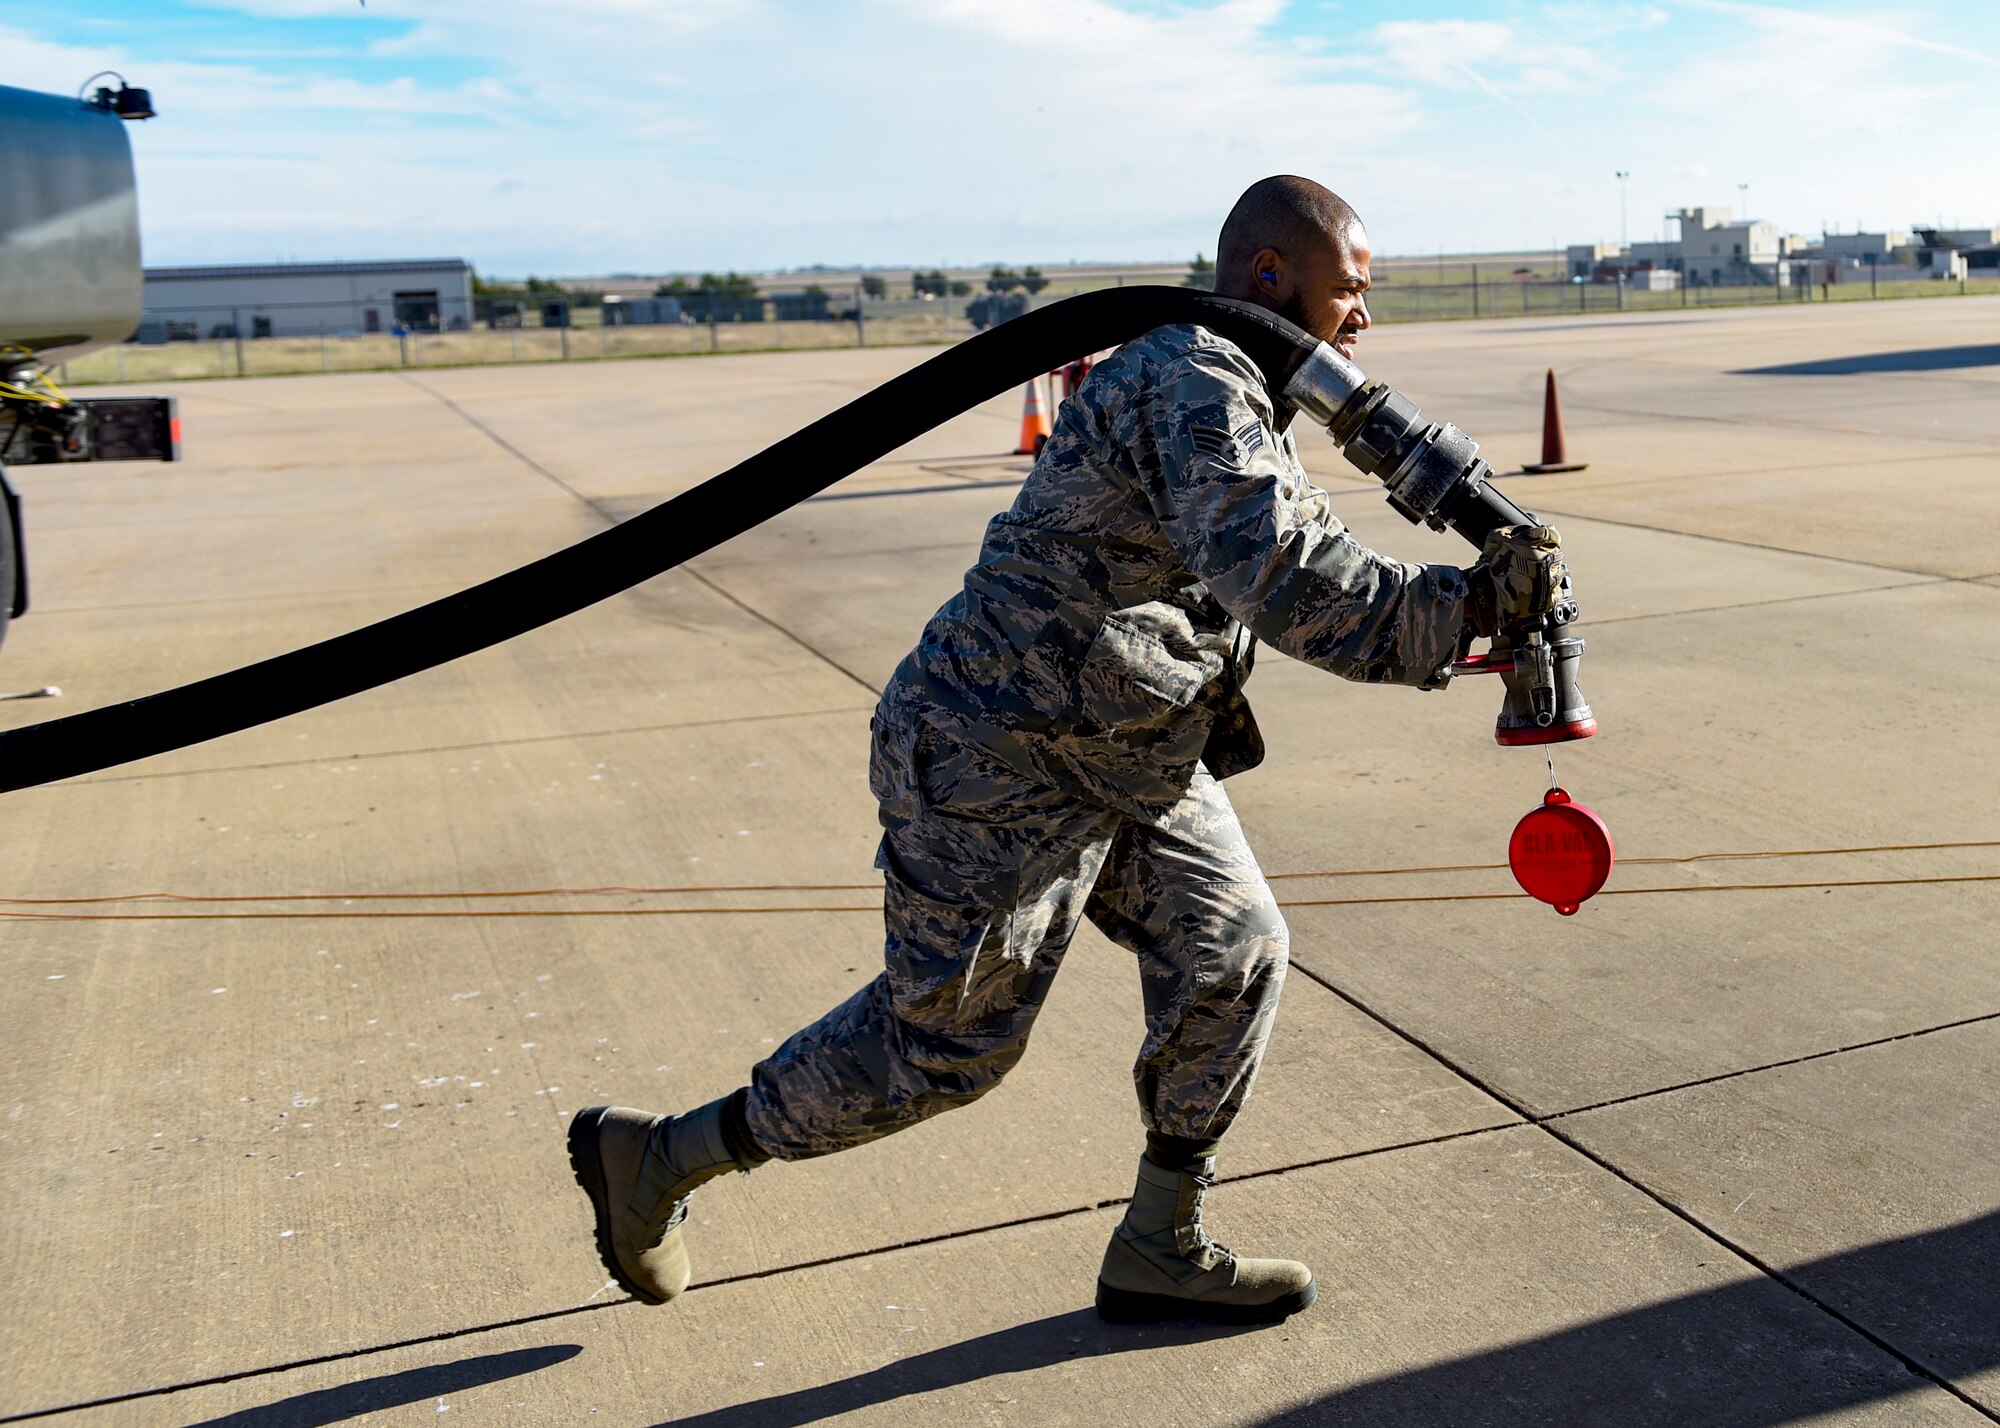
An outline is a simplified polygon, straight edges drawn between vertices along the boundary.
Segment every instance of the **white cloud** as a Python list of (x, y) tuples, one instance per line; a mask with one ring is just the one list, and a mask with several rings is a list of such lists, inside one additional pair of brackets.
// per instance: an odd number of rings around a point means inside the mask
[(1245, 182), (1274, 171), (1311, 173), (1357, 202), (1383, 252), (1513, 246), (1617, 235), (1617, 169), (1630, 169), (1634, 236), (1651, 233), (1659, 208), (1731, 199), (1740, 180), (1788, 227), (1868, 204), (1929, 213), (1946, 191), (1969, 219), (2000, 210), (2000, 180), (1983, 153), (2000, 113), (1978, 44), (1907, 11), (1856, 10), (1852, 17), (1729, 0), (1471, 5), (1458, 17), (1372, 23), (1387, 3), (1308, 10), (1304, 0), (1156, 4), (1139, 0), (864, 0), (834, 8), (783, 0), (368, 0), (210, 0), (211, 11), (239, 13), (244, 57), (266, 39), (286, 60), (163, 58), (57, 39), (59, 27), (0, 29), (0, 82), (57, 90), (108, 64), (153, 89), (162, 117), (135, 130), (148, 251), (163, 262), (456, 251), (497, 272), (697, 268), (795, 263), (1153, 258), (1211, 248), (1218, 221)]
[[(1132, 255), (1208, 247), (1221, 214), (1248, 180), (1285, 169), (1340, 176), (1349, 159), (1413, 130), (1421, 117), (1408, 90), (1338, 74), (1316, 52), (1273, 34), (1284, 0), (1229, 0), (1213, 7), (1139, 15), (1102, 0), (876, 0), (835, 13), (740, 0), (658, 5), (650, 0), (429, 0), (421, 6), (375, 0), (368, 13), (416, 18), (407, 34), (371, 46), (374, 59), (422, 73), (433, 56), (486, 69), (489, 77), (443, 87), (402, 80), (291, 80), (247, 67), (165, 63), (16, 37), (41, 53), (0, 59), (6, 70), (62, 73), (114, 62), (150, 84), (163, 113), (139, 142), (149, 247), (174, 258), (253, 256), (338, 243), (345, 251), (451, 245), (491, 264), (570, 263), (668, 267), (842, 259), (924, 260)], [(229, 8), (264, 17), (359, 15), (335, 0), (234, 0)]]

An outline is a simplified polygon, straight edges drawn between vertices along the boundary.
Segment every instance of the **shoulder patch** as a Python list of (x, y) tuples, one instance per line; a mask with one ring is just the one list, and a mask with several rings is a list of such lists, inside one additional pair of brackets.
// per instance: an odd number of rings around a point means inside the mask
[(1197, 453), (1210, 457), (1218, 463), (1230, 467), (1239, 467), (1265, 443), (1262, 422), (1254, 418), (1232, 432), (1218, 426), (1197, 425), (1189, 428), (1188, 438)]
[(1236, 444), (1234, 435), (1222, 427), (1198, 425), (1189, 428), (1189, 440), (1197, 452), (1221, 460), (1228, 460), (1235, 454)]

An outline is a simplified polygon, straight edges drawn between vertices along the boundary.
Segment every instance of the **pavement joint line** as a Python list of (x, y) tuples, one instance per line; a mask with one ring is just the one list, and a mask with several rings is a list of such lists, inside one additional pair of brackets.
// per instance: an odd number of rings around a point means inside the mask
[[(468, 920), (512, 918), (539, 919), (584, 919), (618, 917), (654, 917), (815, 915), (881, 912), (881, 903), (871, 904), (588, 908), (518, 908), (350, 910), (315, 909), (304, 911), (202, 912), (50, 913), (0, 911), (0, 921), (310, 920), (314, 921), (447, 919)], [(1593, 896), (1643, 895), (2000, 883), (2000, 874), (1961, 875), (1734, 884), (1700, 884), (1604, 889)], [(1528, 900), (1530, 893), (1505, 891), (1278, 900), (1279, 908), (1308, 908)]]
[[(635, 1302), (630, 1296), (598, 1300), (581, 1304), (274, 1364), (9, 1415), (0, 1415), (0, 1424), (20, 1422), (258, 1378), (620, 1307)], [(686, 1295), (1028, 1226), (1073, 1218), (1128, 1204), (1130, 1196), (1119, 1196), (1019, 1217), (708, 1280), (692, 1285)], [(1476, 1127), (1218, 1178), (1217, 1184), (1237, 1183), (1518, 1129), (1525, 1122), (1514, 1120), (1499, 1124)]]
[(886, 457), (872, 463), (870, 467), (891, 466), (912, 466), (927, 470), (941, 470), (953, 464), (976, 464), (993, 463), (1019, 459), (1011, 454), (983, 452), (972, 454), (953, 456), (926, 456)]
[(1603, 524), (1623, 528), (1685, 537), (1690, 539), (1773, 553), (1792, 555), (1837, 564), (1855, 566), (1935, 580), (1964, 582), (1976, 577), (1943, 575), (1935, 571), (1918, 570), (1884, 563), (1829, 555), (1819, 552), (1779, 546), (1678, 528), (1583, 513), (1546, 509), (1542, 514), (1566, 521)]
[[(1899, 433), (1864, 427), (1838, 426), (1816, 421), (1790, 420), (1767, 416), (1755, 418), (1723, 416), (1711, 413), (1661, 412), (1608, 406), (1587, 401), (1564, 404), (1571, 409), (1646, 420), (1669, 422), (1698, 421), (1729, 426), (1790, 429), (1818, 433), (1828, 432), (1893, 440), (1898, 438)], [(1979, 448), (1991, 446), (1989, 441), (1927, 436), (1924, 440), (1948, 442), (1957, 441), (1971, 449), (1956, 455), (1976, 455)]]
[[(1720, 470), (1664, 472), (1615, 481), (1579, 483), (1571, 489), (1582, 494), (1595, 494), (1602, 491), (1721, 476), (1735, 478), (1801, 472), (1814, 472), (1890, 464), (1905, 466), (1922, 462), (1971, 459), (2000, 456), (2000, 448), (1988, 447), (1961, 452), (1957, 451), (1891, 458), (1881, 457), (1842, 461), (1830, 461)], [(1516, 470), (1496, 473), (1501, 480), (1511, 478), (1538, 479), (1524, 471)]]
[(612, 737), (710, 727), (809, 718), (864, 712), (874, 706), (858, 706), (740, 715), (615, 728), (508, 737), (426, 747), (379, 750), (234, 765), (81, 778), (58, 782), (48, 787), (78, 787), (228, 773), (246, 772), (373, 759), (407, 757), (556, 742), (565, 740)]
[[(532, 471), (567, 493), (594, 513), (609, 526), (618, 526), (621, 520), (602, 504), (581, 492), (508, 441), (490, 426), (441, 393), (406, 374), (399, 374), (404, 382), (428, 393), (467, 423), (488, 437), (492, 442)], [(690, 560), (677, 566), (698, 583), (784, 636), (844, 676), (876, 695), (880, 693), (874, 686), (791, 630), (735, 596), (698, 571)]]
[(384, 594), (405, 594), (441, 589), (460, 589), (462, 583), (454, 581), (438, 581), (410, 585), (294, 592), (252, 593), (225, 596), (191, 597), (187, 599), (76, 606), (48, 606), (38, 603), (33, 607), (36, 615), (111, 613), (134, 610), (155, 610), (207, 605), (348, 599)]
[(1609, 625), (1757, 608), (1921, 588), (1934, 585), (1960, 582), (1968, 578), (1942, 576), (1836, 591), (1830, 591), (1677, 610), (1647, 612), (1593, 619), (1579, 623), (1591, 628)]
[[(1515, 1119), (1219, 1177), (1216, 1184), (1237, 1184), (1525, 1128), (1541, 1129), (1611, 1173), (1876, 1344), (1918, 1375), (1929, 1378), (1990, 1418), (1995, 1415), (1797, 1287), (1661, 1197), (1547, 1126), (1555, 1119), (1861, 1049), (2000, 1018), (1993, 1013), (1709, 1077), (1538, 1116), (1528, 1113), (1427, 1045), (1302, 964), (1296, 964), (1310, 981), (1370, 1018), (1506, 1108)], [(634, 1302), (626, 1296), (451, 1329), (424, 1335), (0, 1417), (2, 1425), (232, 1383), (599, 1311)], [(703, 1281), (686, 1291), (691, 1294), (1031, 1225), (1069, 1219), (1130, 1203), (1127, 1195), (1021, 1217)]]
[[(158, 900), (189, 902), (347, 902), (357, 900), (419, 901), (611, 895), (631, 896), (718, 895), (761, 893), (837, 893), (875, 890), (880, 884), (876, 878), (867, 882), (802, 882), (755, 884), (587, 885), (501, 889), (480, 887), (395, 891), (342, 891), (271, 893), (193, 894), (166, 890), (67, 897), (0, 896), (0, 904), (85, 904)], [(1873, 854), (2000, 848), (2000, 839), (1966, 839), (1937, 842), (1863, 845), (1840, 847), (1710, 851), (1701, 853), (1630, 855), (1620, 861), (1628, 865), (1686, 865), (1708, 862), (1855, 856)], [(1486, 862), (1382, 867), (1284, 870), (1264, 873), (1268, 881), (1314, 880), (1499, 872), (1508, 864)]]
[(807, 552), (789, 552), (764, 556), (749, 556), (733, 559), (703, 559), (704, 565), (713, 570), (720, 571), (767, 565), (794, 565), (807, 561), (819, 562), (841, 560), (878, 559), (885, 557), (923, 554), (952, 549), (964, 550), (968, 546), (966, 541), (943, 541), (914, 546), (859, 550), (831, 550)]
[(426, 1345), (568, 1317), (632, 1302), (628, 1299), (615, 1299), (562, 1308), (380, 1344), (321, 1354), (281, 1364), (260, 1366), (217, 1375), (17, 1413), (0, 1415), (0, 1424), (10, 1424), (143, 1400)]
[(530, 470), (590, 509), (609, 525), (619, 524), (618, 520), (597, 502), (574, 487), (507, 440), (494, 429), (447, 396), (406, 373), (397, 373), (402, 381), (432, 397), (467, 424), (487, 437), (490, 441)]
[[(1997, 1019), (2000, 1013), (1992, 1013), (1768, 1063), (1537, 1116), (1529, 1114), (1303, 964), (1299, 969), (1316, 985), (1360, 1011), (1508, 1109), (1516, 1119), (1220, 1177), (1217, 1184), (1236, 1184), (1528, 1127), (1546, 1130), (1552, 1120), (1726, 1080)], [(630, 1297), (594, 1302), (214, 1376), (1, 1417), (0, 1423), (13, 1423), (209, 1387), (502, 1330), (612, 1308), (631, 1302)], [(1067, 1219), (1128, 1203), (1128, 1195), (1012, 1219), (719, 1278), (692, 1286), (687, 1293), (744, 1283), (1038, 1223)], [(1784, 1279), (1646, 1188), (1554, 1131), (1549, 1133), (1599, 1164), (1782, 1283)], [(1938, 1380), (1887, 1344), (1875, 1342), (1915, 1373)], [(1846, 1318), (1786, 1283), (1844, 1324)], [(1986, 1411), (1976, 1402), (1958, 1395), (1973, 1408)]]
[(757, 609), (705, 575), (689, 562), (678, 567), (710, 591), (785, 637), (872, 695), (879, 697), (881, 690), (857, 673), (850, 669), (774, 618)]
[(1019, 487), (1025, 478), (1013, 477), (997, 480), (982, 481), (953, 477), (950, 484), (928, 486), (862, 489), (847, 492), (833, 491), (810, 497), (798, 504), (807, 505), (827, 502), (936, 494), (949, 494), (957, 492)]
[(1563, 1146), (1602, 1169), (1696, 1231), (1899, 1362), (1910, 1373), (1933, 1384), (1990, 1421), (2000, 1424), (2000, 1412), (1986, 1407), (1944, 1375), (1898, 1347), (1779, 1269), (1776, 1265), (1726, 1235), (1584, 1143), (1553, 1123), (1553, 1117), (1538, 1120), (1518, 1101), (1326, 977), (1301, 964), (1295, 963), (1308, 979), (1327, 990)]
[(303, 513), (288, 511), (239, 511), (211, 515), (141, 519), (52, 522), (38, 520), (35, 527), (37, 535), (60, 532), (95, 532), (111, 530), (145, 530), (194, 526), (211, 528), (228, 523), (296, 522)]
[(1765, 1072), (1800, 1065), (1857, 1051), (1924, 1037), (1943, 1032), (2000, 1020), (2000, 1011), (1977, 1014), (1945, 1022), (1697, 1078), (1665, 1086), (1615, 1097), (1534, 1117), (1532, 1123), (1542, 1125), (1555, 1120), (1711, 1085)]
[[(744, 1271), (691, 1286), (687, 1293), (757, 1281), (842, 1263), (981, 1236), (1003, 1230), (1073, 1218), (1129, 1204), (1131, 1196), (1123, 1195), (1025, 1216), (757, 1270)], [(1237, 1184), (1482, 1136), (1526, 1126), (1525, 1118), (1468, 1128), (1218, 1177), (1215, 1185)]]
[(918, 463), (918, 469), (928, 473), (951, 478), (962, 483), (975, 484), (998, 473), (1025, 480), (1027, 474), (1014, 468), (1019, 455), (995, 457), (982, 460), (959, 459), (955, 464), (949, 458), (938, 461), (926, 461)]

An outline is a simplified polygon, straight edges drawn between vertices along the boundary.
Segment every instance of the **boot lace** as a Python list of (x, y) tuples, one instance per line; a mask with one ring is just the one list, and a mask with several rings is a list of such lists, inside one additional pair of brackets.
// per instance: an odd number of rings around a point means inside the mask
[(1180, 1250), (1186, 1257), (1214, 1264), (1235, 1259), (1233, 1252), (1209, 1235), (1204, 1222), (1205, 1194), (1214, 1182), (1214, 1177), (1190, 1170), (1184, 1172), (1195, 1186), (1188, 1210), (1187, 1218), (1178, 1236)]

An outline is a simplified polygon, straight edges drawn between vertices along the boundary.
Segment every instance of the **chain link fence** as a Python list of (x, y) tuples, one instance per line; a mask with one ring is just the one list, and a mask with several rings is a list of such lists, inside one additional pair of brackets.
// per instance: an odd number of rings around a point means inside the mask
[[(893, 281), (863, 274), (855, 283), (705, 294), (699, 289), (654, 298), (578, 292), (479, 295), (470, 323), (397, 322), (387, 331), (358, 305), (349, 322), (323, 303), (260, 303), (218, 316), (216, 308), (151, 308), (134, 339), (68, 364), (55, 375), (64, 386), (212, 378), (699, 355), (711, 353), (949, 344), (1020, 313), (1086, 291), (1138, 283), (1209, 286), (1209, 273), (1178, 267), (987, 275), (906, 274)], [(1377, 266), (1368, 306), (1379, 324), (2000, 293), (2000, 276), (1877, 283), (1866, 279), (1815, 285), (1685, 286), (1651, 291), (1630, 283), (1560, 279), (1531, 266), (1391, 259)]]

